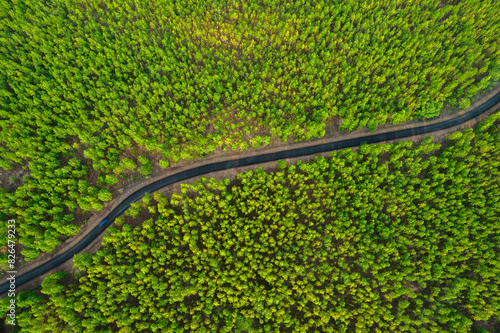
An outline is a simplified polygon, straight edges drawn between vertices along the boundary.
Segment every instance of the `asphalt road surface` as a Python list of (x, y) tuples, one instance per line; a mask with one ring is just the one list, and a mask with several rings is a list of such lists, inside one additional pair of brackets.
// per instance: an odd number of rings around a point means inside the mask
[[(477, 108), (467, 113), (452, 119), (430, 125), (419, 126), (409, 129), (395, 131), (339, 141), (302, 148), (298, 148), (277, 152), (204, 165), (172, 175), (157, 181), (136, 191), (123, 201), (107, 216), (108, 222), (102, 226), (97, 226), (77, 244), (63, 254), (16, 278), (15, 285), (17, 287), (37, 277), (62, 264), (86, 247), (97, 237), (120, 215), (129, 208), (130, 204), (142, 198), (146, 192), (152, 193), (166, 186), (189, 178), (203, 175), (211, 172), (252, 165), (284, 159), (322, 153), (340, 149), (358, 146), (364, 143), (371, 144), (397, 139), (406, 138), (418, 135), (431, 133), (449, 128), (461, 124), (477, 117), (500, 102), (500, 92)], [(9, 289), (9, 283), (5, 283), (0, 286), (0, 294), (6, 293)]]

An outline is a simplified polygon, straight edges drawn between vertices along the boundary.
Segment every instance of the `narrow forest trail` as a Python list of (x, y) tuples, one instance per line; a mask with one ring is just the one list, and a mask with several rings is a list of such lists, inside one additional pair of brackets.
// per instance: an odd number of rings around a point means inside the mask
[[(164, 187), (187, 179), (204, 175), (212, 172), (240, 167), (249, 166), (286, 159), (318, 154), (340, 149), (355, 147), (364, 143), (371, 144), (408, 138), (424, 134), (435, 134), (439, 132), (464, 123), (478, 117), (500, 103), (500, 91), (476, 108), (468, 112), (444, 121), (430, 124), (417, 124), (410, 128), (375, 134), (331, 142), (251, 156), (207, 164), (178, 172), (153, 182), (135, 191), (115, 207), (106, 217), (108, 221), (103, 227), (97, 226), (91, 230), (75, 245), (62, 254), (34, 268), (22, 275), (16, 277), (16, 288), (53, 269), (71, 259), (76, 254), (83, 250), (105, 230), (119, 216), (128, 209), (131, 203), (141, 199), (146, 192), (151, 193)], [(9, 290), (9, 283), (5, 283), (0, 286), (0, 296)]]

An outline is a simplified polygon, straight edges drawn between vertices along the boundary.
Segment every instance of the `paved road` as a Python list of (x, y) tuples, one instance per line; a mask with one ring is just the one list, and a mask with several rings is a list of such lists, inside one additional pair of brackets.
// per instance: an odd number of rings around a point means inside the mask
[[(170, 184), (206, 174), (211, 172), (252, 165), (284, 159), (322, 153), (340, 149), (358, 146), (363, 143), (372, 144), (397, 139), (406, 138), (418, 135), (431, 133), (449, 128), (463, 123), (477, 117), (500, 102), (500, 92), (477, 108), (467, 113), (452, 119), (430, 125), (425, 125), (403, 130), (371, 135), (329, 143), (254, 156), (209, 164), (180, 172), (157, 181), (136, 191), (123, 201), (106, 217), (108, 221), (103, 227), (97, 226), (77, 244), (63, 254), (16, 278), (16, 287), (20, 286), (58, 266), (70, 259), (87, 246), (97, 237), (120, 215), (134, 202), (140, 199), (147, 192), (152, 193)], [(9, 290), (9, 284), (5, 283), (0, 286), (0, 295)]]

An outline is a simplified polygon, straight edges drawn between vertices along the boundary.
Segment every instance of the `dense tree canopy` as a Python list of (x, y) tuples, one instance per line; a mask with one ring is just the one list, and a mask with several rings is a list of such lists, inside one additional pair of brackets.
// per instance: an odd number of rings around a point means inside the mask
[[(111, 196), (100, 191), (103, 187), (115, 186), (122, 175), (138, 170), (143, 176), (152, 173), (151, 155), (161, 156), (160, 166), (165, 167), (180, 160), (206, 156), (219, 148), (236, 150), (268, 144), (272, 138), (301, 140), (324, 136), (326, 124), (336, 115), (342, 119), (342, 129), (351, 130), (366, 126), (372, 130), (385, 122), (398, 123), (414, 118), (435, 116), (445, 102), (466, 107), (472, 96), (500, 78), (498, 34), (500, 26), (498, 1), (471, 0), (450, 2), (447, 6), (440, 0), (344, 1), (179, 1), (75, 1), (59, 0), (41, 1), (8, 0), (0, 2), (0, 167), (30, 170), (21, 185), (7, 193), (0, 191), (0, 204), (5, 217), (18, 219), (20, 241), (27, 248), (22, 252), (28, 260), (45, 251), (50, 251), (65, 238), (76, 233), (82, 221), (74, 221), (75, 211), (100, 210)], [(99, 182), (86, 182), (100, 172)]]
[(103, 242), (103, 249), (93, 256), (87, 254), (75, 257), (75, 265), (84, 272), (77, 282), (71, 282), (60, 273), (46, 278), (40, 292), (20, 293), (18, 322), (24, 332), (53, 332), (57, 331), (94, 332), (405, 332), (470, 332), (472, 322), (500, 316), (500, 143), (499, 113), (479, 125), (476, 130), (468, 129), (449, 136), (445, 148), (428, 138), (412, 149), (412, 142), (360, 146), (358, 153), (348, 149), (306, 164), (282, 165), (276, 172), (265, 172), (261, 169), (240, 174), (235, 181), (202, 179), (167, 198), (158, 193), (145, 196), (135, 209), (146, 217), (141, 226), (133, 228), (127, 223), (120, 229), (110, 228)]

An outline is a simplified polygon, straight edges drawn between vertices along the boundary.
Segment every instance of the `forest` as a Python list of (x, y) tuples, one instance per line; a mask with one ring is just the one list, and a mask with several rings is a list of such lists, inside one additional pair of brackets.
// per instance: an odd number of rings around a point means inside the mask
[[(16, 218), (22, 257), (27, 261), (52, 250), (71, 235), (75, 235), (87, 220), (113, 198), (113, 192), (135, 172), (147, 177), (156, 165), (166, 168), (181, 161), (204, 157), (218, 150), (243, 150), (268, 145), (274, 140), (308, 140), (324, 136), (327, 125), (340, 121), (339, 130), (350, 131), (365, 127), (373, 131), (381, 124), (396, 124), (416, 118), (427, 119), (437, 116), (444, 105), (467, 108), (471, 98), (500, 79), (499, 38), (500, 22), (498, 1), (481, 0), (304, 1), (154, 1), (51, 0), (45, 1), (7, 0), (0, 3), (0, 166), (7, 178), (0, 189), (0, 244), (6, 244), (7, 227), (4, 221)], [(0, 262), (5, 262), (7, 256), (1, 252)]]
[[(233, 181), (202, 178), (168, 197), (158, 193), (149, 194), (133, 205), (104, 238), (101, 251), (74, 256), (75, 274), (60, 272), (47, 276), (38, 290), (24, 292), (17, 295), (18, 324), (23, 332), (378, 332), (488, 332), (476, 323), (500, 318), (500, 164), (500, 115), (499, 111), (476, 127), (453, 133), (441, 145), (428, 137), (418, 144), (407, 142), (363, 146), (333, 152), (327, 157), (316, 157), (312, 162), (287, 165), (286, 161), (280, 161), (275, 171), (252, 170), (239, 174)], [(0, 311), (6, 311), (6, 299), (0, 300)]]

